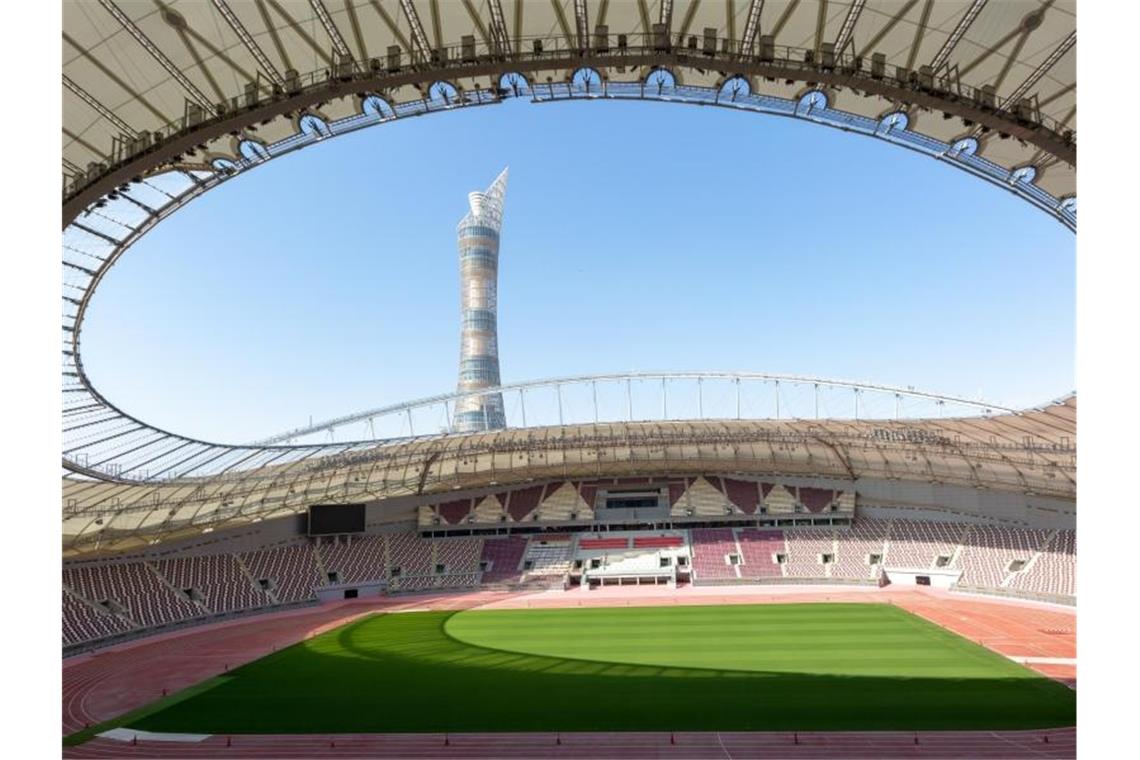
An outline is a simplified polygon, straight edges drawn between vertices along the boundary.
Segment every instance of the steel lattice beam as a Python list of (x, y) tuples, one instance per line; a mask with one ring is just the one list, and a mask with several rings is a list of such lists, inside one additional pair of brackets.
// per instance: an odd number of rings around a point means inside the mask
[(1015, 102), (1024, 96), (1076, 43), (1076, 31), (1073, 31), (1026, 79), (1023, 83), (1016, 88), (1006, 99), (1010, 102)]
[(742, 44), (743, 50), (750, 50), (760, 30), (760, 19), (764, 4), (764, 0), (752, 0), (746, 19), (742, 40)]
[(852, 33), (865, 4), (866, 0), (854, 0), (851, 6), (835, 41), (835, 51), (837, 54), (841, 53), (851, 39)]
[(132, 137), (137, 136), (137, 131), (131, 127), (82, 88), (65, 75), (63, 75), (63, 83), (66, 88), (86, 103), (102, 117), (110, 122), (122, 132)]
[(950, 55), (960, 40), (986, 4), (987, 0), (975, 0), (966, 12), (931, 63), (932, 68), (937, 71), (946, 63)]
[(579, 49), (585, 49), (589, 47), (589, 35), (588, 12), (586, 0), (574, 0), (574, 5), (577, 34), (577, 41)]
[(417, 50), (422, 56), (427, 57), (431, 47), (427, 40), (423, 27), (416, 10), (411, 0), (400, 0), (400, 4), (405, 16), (408, 21), (412, 31), (412, 41)]
[(214, 5), (257, 62), (265, 74), (276, 84), (283, 84), (284, 79), (228, 5), (224, 0), (213, 0)]
[(351, 52), (337, 28), (333, 22), (327, 9), (321, 0), (310, 0), (310, 4), (330, 39), (337, 54), (343, 58), (350, 59), (352, 58)]
[(99, 0), (102, 7), (116, 19), (120, 24), (201, 106), (212, 110), (214, 103), (191, 82), (188, 78), (111, 0)]
[(500, 0), (488, 0), (488, 4), (491, 17), (491, 32), (494, 39), (496, 39), (502, 51), (508, 54), (512, 52), (511, 40), (507, 32)]

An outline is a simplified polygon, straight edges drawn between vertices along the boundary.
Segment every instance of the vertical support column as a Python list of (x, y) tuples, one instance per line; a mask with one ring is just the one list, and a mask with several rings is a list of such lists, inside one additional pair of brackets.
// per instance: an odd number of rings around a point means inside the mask
[(594, 421), (597, 425), (599, 421), (599, 415), (598, 408), (596, 380), (592, 382), (593, 405), (594, 407)]
[(814, 382), (814, 413), (815, 419), (819, 420), (819, 384)]
[(698, 377), (697, 384), (698, 382), (698, 419), (703, 419), (703, 385), (702, 378)]
[(662, 402), (662, 406), (663, 410), (662, 417), (663, 421), (668, 419), (667, 410), (667, 379), (664, 377), (662, 377), (662, 391), (663, 395)]
[(556, 387), (558, 403), (559, 423), (560, 426), (564, 424), (563, 421), (563, 410), (561, 388), (561, 384), (558, 384)]
[(627, 406), (628, 420), (632, 423), (632, 402), (631, 381), (630, 377), (626, 379), (627, 401)]
[(741, 381), (739, 377), (735, 378), (736, 394), (736, 419), (741, 419)]
[(522, 415), (522, 426), (525, 428), (527, 425), (526, 419), (525, 404), (525, 390), (520, 387), (519, 392), (521, 413)]
[(775, 409), (776, 419), (779, 420), (780, 418), (780, 405), (779, 386), (779, 382), (777, 379), (774, 383)]

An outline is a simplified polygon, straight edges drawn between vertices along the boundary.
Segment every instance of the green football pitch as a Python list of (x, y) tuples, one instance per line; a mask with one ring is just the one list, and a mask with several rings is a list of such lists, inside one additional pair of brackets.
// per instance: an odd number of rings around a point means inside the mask
[(1003, 729), (1053, 727), (1075, 725), (1075, 692), (897, 607), (875, 604), (791, 604), (743, 606), (694, 606), (435, 612), (373, 615), (275, 653), (132, 714), (117, 723), (144, 730), (219, 734), (288, 733), (645, 730), (808, 730)]

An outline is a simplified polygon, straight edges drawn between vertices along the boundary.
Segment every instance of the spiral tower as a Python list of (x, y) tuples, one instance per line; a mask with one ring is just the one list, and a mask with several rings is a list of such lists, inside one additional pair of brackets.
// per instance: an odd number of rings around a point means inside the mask
[[(468, 197), (470, 210), (458, 225), (458, 236), (461, 294), (461, 337), (458, 392), (476, 391), (500, 385), (497, 337), (497, 276), (500, 234), (508, 172), (506, 167), (485, 192), (471, 192)], [(506, 424), (502, 394), (496, 393), (465, 397), (457, 402), (453, 422), (454, 432), (469, 432), (504, 428)]]

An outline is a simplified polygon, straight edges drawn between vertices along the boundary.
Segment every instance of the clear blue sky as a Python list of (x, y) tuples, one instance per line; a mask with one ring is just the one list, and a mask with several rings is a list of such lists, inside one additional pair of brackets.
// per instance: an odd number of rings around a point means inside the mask
[(455, 389), (458, 352), (458, 270), (454, 228), (466, 210), (466, 193), (487, 186), (505, 164), (511, 167), (500, 259), (500, 348), (503, 382), (609, 371), (707, 369), (787, 372), (906, 385), (1022, 406), (1046, 401), (1074, 388), (1075, 238), (1062, 225), (1010, 194), (932, 159), (871, 139), (797, 121), (710, 108), (647, 103), (515, 104), (398, 121), (328, 141), (254, 170), (197, 200), (158, 227), (123, 258), (99, 290), (84, 327), (85, 368), (101, 391), (128, 412), (175, 431), (227, 442), (247, 441), (318, 419)]

